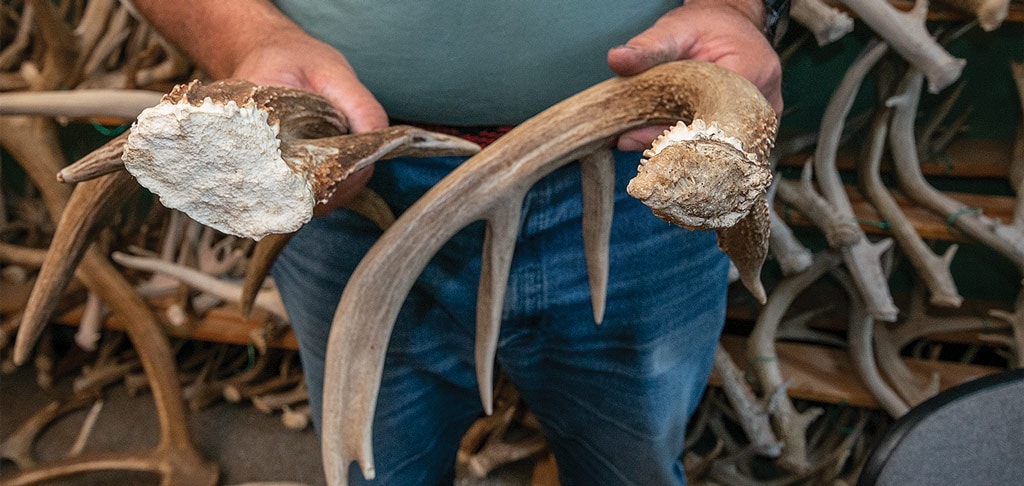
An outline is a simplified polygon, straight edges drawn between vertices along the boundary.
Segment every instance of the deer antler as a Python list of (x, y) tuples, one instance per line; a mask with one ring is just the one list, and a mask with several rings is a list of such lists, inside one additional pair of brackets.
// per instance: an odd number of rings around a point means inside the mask
[(946, 218), (949, 226), (954, 226), (1003, 255), (1019, 268), (1024, 268), (1024, 246), (1013, 226), (1005, 225), (936, 190), (922, 175), (914, 141), (905, 134), (913, 134), (913, 125), (923, 82), (923, 73), (911, 68), (905, 75), (897, 95), (888, 99), (886, 104), (894, 108), (891, 124), (890, 143), (897, 180), (906, 195), (916, 203)]
[(842, 0), (843, 3), (853, 11), (898, 53), (928, 78), (930, 92), (937, 93), (959, 78), (966, 61), (954, 57), (932, 38), (925, 26), (925, 21), (928, 10), (928, 0), (915, 0), (913, 9), (908, 12), (901, 12), (885, 0)]
[(793, 0), (790, 12), (791, 17), (810, 31), (814, 36), (819, 46), (823, 46), (838, 40), (853, 30), (854, 22), (850, 16), (821, 0)]
[[(354, 171), (386, 156), (429, 154), (467, 155), (478, 150), (476, 144), (407, 127), (399, 127), (358, 135), (338, 135), (348, 129), (326, 100), (314, 94), (298, 90), (261, 87), (235, 80), (203, 86), (197, 82), (177, 86), (159, 106), (173, 116), (190, 117), (190, 99), (202, 106), (216, 98), (224, 105), (233, 105), (236, 113), (244, 108), (260, 112), (233, 123), (243, 125), (254, 120), (264, 123), (262, 129), (279, 136), (286, 159), (300, 167), (294, 176), (301, 178), (311, 213), (313, 201), (329, 197), (336, 183)], [(50, 249), (50, 256), (42, 271), (48, 277), (39, 280), (27, 305), (15, 350), (15, 361), (24, 360), (43, 327), (90, 241), (90, 236), (106, 213), (114, 211), (138, 186), (126, 171), (117, 170), (116, 154), (123, 143), (125, 165), (143, 182), (159, 177), (172, 177), (188, 162), (198, 165), (213, 165), (210, 154), (218, 148), (202, 144), (201, 139), (175, 138), (179, 133), (160, 133), (141, 121), (136, 123), (126, 141), (118, 137), (73, 165), (84, 170), (71, 171), (85, 179), (102, 173), (98, 178), (79, 183), (75, 191), (79, 196), (72, 216), (58, 226), (61, 236)], [(236, 173), (227, 186), (225, 202), (240, 194), (233, 188), (261, 177), (260, 169), (268, 167), (267, 160), (258, 160), (254, 175), (247, 179)], [(201, 177), (216, 172), (208, 169), (191, 175)], [(191, 194), (201, 200), (212, 195), (208, 192)], [(182, 152), (171, 153), (167, 148), (168, 144), (177, 146)], [(149, 187), (166, 199), (168, 194)], [(169, 193), (182, 190), (172, 185)], [(282, 159), (269, 157), (270, 164)], [(253, 220), (241, 222), (252, 226)]]
[[(388, 155), (446, 154), (471, 155), (480, 147), (462, 139), (402, 125), (364, 134), (346, 135), (346, 122), (336, 116), (333, 108), (323, 97), (288, 88), (256, 86), (241, 80), (228, 80), (204, 85), (198, 81), (175, 87), (159, 105), (141, 112), (124, 147), (124, 165), (143, 185), (159, 195), (164, 205), (183, 211), (197, 221), (233, 235), (259, 239), (268, 234), (294, 232), (311, 218), (315, 203), (329, 199), (338, 181)], [(223, 134), (219, 137), (209, 137), (211, 129)]]
[[(485, 409), (489, 409), (494, 342), (481, 342), (481, 336), (496, 336), (513, 240), (516, 236), (522, 198), (534, 183), (560, 166), (606, 148), (616, 135), (638, 126), (704, 118), (719, 127), (723, 136), (741, 142), (741, 151), (721, 138), (699, 133), (691, 140), (678, 142), (684, 149), (666, 148), (658, 158), (653, 157), (640, 169), (652, 176), (675, 172), (682, 177), (676, 181), (633, 181), (649, 185), (642, 193), (666, 200), (660, 191), (673, 189), (683, 192), (674, 199), (683, 202), (701, 189), (690, 184), (698, 176), (679, 169), (688, 166), (761, 165), (767, 173), (767, 155), (775, 137), (776, 121), (774, 112), (754, 86), (736, 74), (709, 63), (685, 61), (660, 65), (634, 77), (610, 79), (563, 101), (522, 124), (466, 162), (428, 192), (388, 229), (355, 270), (338, 305), (328, 344), (324, 392), (323, 453), (328, 483), (345, 484), (350, 462), (358, 460), (366, 478), (375, 476), (372, 454), (371, 430), (387, 342), (403, 300), (429, 260), (449, 238), (473, 221), (487, 220), (477, 318), (477, 372)], [(671, 158), (673, 153), (690, 152), (689, 157), (712, 150), (724, 160), (707, 156), (702, 163)], [(719, 208), (717, 216), (736, 211), (743, 222), (761, 216), (761, 211), (749, 211), (752, 217), (731, 207)], [(725, 190), (734, 190), (742, 198), (748, 189), (723, 181)], [(747, 204), (768, 209), (762, 198), (759, 206), (755, 198)], [(670, 161), (675, 167), (666, 169), (655, 166)], [(711, 171), (729, 177), (724, 170)]]
[(935, 255), (928, 247), (917, 233), (909, 219), (899, 207), (895, 199), (883, 184), (880, 171), (881, 159), (892, 109), (884, 109), (877, 117), (872, 126), (864, 159), (857, 167), (858, 173), (865, 195), (882, 216), (888, 222), (894, 237), (930, 290), (932, 304), (947, 307), (959, 307), (963, 300), (958, 291), (950, 270), (950, 265), (958, 245), (951, 245), (942, 256)]
[[(835, 210), (836, 218), (855, 223), (856, 218), (836, 165), (836, 159), (844, 121), (866, 76), (888, 49), (885, 44), (873, 41), (865, 47), (848, 69), (830, 100), (823, 116), (821, 132), (814, 156), (814, 174), (824, 196)], [(898, 312), (888, 287), (887, 280), (878, 260), (885, 251), (870, 241), (857, 224), (848, 226), (853, 238), (849, 243), (840, 247), (843, 258), (872, 316), (880, 320), (895, 321)]]

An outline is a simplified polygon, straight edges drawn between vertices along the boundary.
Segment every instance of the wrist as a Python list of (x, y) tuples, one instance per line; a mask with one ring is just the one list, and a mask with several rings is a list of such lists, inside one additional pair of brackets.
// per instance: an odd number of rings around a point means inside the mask
[(774, 46), (785, 31), (788, 20), (790, 0), (687, 0), (684, 5), (714, 8), (727, 8), (747, 19), (755, 28), (763, 33)]
[(763, 25), (765, 17), (765, 5), (764, 0), (688, 0), (683, 4), (687, 6), (718, 9), (727, 9), (739, 14), (753, 25), (760, 29)]

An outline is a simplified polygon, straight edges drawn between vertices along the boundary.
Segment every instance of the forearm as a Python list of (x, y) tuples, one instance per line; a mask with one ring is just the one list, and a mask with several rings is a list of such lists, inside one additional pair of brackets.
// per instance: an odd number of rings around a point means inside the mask
[(206, 1), (200, 0), (133, 0), (134, 4), (140, 13), (163, 35), (181, 49), (208, 74), (215, 78), (223, 78), (231, 75), (245, 54), (261, 43), (272, 42), (275, 37), (302, 33), (301, 29), (267, 0), (254, 0)]

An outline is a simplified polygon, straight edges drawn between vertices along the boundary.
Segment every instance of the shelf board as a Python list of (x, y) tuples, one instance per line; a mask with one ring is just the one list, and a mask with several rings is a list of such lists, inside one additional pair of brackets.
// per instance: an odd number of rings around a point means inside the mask
[[(856, 407), (876, 409), (880, 406), (859, 379), (846, 351), (810, 344), (779, 342), (777, 346), (777, 356), (783, 376), (791, 383), (787, 393), (792, 398), (835, 404), (843, 403)], [(1003, 368), (948, 362), (905, 358), (906, 363), (913, 373), (927, 383), (933, 374), (938, 374), (940, 391), (993, 373), (1001, 372)], [(724, 335), (721, 340), (724, 348), (728, 351), (739, 368), (749, 370), (750, 365), (746, 355), (747, 337)], [(713, 372), (709, 383), (713, 386), (721, 386), (721, 379)]]
[[(918, 234), (924, 239), (957, 242), (967, 242), (973, 240), (950, 224), (941, 216), (916, 205), (897, 191), (893, 195), (903, 212), (910, 220)], [(1015, 197), (952, 192), (943, 192), (971, 208), (978, 208), (988, 217), (998, 219), (1005, 223), (1012, 221), (1015, 202)], [(886, 228), (882, 218), (875, 209), (856, 188), (848, 186), (847, 191), (854, 213), (865, 233), (888, 236), (892, 233)], [(777, 212), (790, 226), (811, 226), (810, 220), (796, 210), (777, 200), (775, 206)]]
[[(940, 2), (930, 2), (928, 16), (928, 20), (935, 21), (968, 21), (972, 19), (967, 13), (946, 5)], [(1009, 5), (1008, 13), (1004, 23), (1024, 22), (1024, 4), (1018, 1), (1011, 1)], [(915, 1), (909, 0), (888, 0), (895, 7), (903, 11), (908, 11), (912, 9)], [(827, 2), (836, 8), (848, 13), (852, 16), (854, 15), (848, 8), (840, 2), (832, 0)]]
[[(997, 139), (964, 139), (955, 140), (939, 155), (933, 157), (929, 160), (923, 160), (920, 165), (924, 176), (971, 178), (995, 178), (1006, 179), (1009, 175), (1010, 162), (1013, 156), (1013, 144), (1011, 140)], [(836, 158), (836, 165), (839, 170), (853, 173), (856, 169), (857, 155), (848, 151), (841, 151)], [(804, 153), (785, 157), (779, 163), (780, 167), (793, 168), (801, 168), (812, 155)], [(881, 163), (882, 173), (891, 173), (892, 162), (884, 158)]]

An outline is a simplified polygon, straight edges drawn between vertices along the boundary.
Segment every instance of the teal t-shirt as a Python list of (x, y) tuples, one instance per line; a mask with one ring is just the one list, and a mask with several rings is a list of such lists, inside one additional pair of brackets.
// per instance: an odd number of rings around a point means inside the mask
[(573, 0), (437, 0), (433, 1), (345, 0), (278, 0), (277, 6), (314, 36), (338, 48), (352, 64), (361, 81), (372, 91), (393, 119), (458, 126), (514, 124), (587, 87), (613, 76), (606, 63), (607, 51), (650, 27), (659, 16), (682, 3), (677, 0)]

